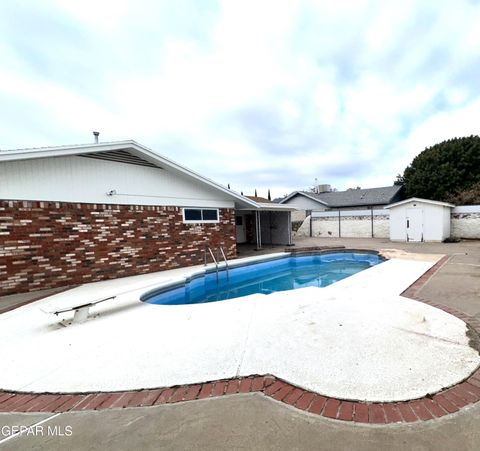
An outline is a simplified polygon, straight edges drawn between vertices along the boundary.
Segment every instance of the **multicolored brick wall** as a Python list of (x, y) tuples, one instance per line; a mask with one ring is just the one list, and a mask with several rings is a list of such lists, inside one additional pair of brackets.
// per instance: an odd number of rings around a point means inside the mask
[(236, 257), (235, 214), (233, 209), (220, 209), (220, 222), (215, 224), (183, 224), (181, 207), (162, 206), (110, 205), (31, 201), (0, 201), (0, 296), (42, 289), (73, 285), (119, 277), (141, 274), (203, 263), (205, 245), (215, 248), (223, 246), (228, 258)]

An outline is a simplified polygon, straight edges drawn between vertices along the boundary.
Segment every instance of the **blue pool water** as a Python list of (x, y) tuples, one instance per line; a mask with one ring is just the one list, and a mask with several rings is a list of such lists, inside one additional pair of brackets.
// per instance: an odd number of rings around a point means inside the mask
[(289, 256), (230, 268), (228, 275), (226, 270), (219, 270), (218, 277), (214, 270), (200, 276), (193, 277), (182, 284), (151, 291), (142, 296), (141, 300), (149, 303), (167, 305), (190, 304), (211, 302), (241, 297), (256, 293), (269, 294), (273, 292), (289, 290), (311, 286), (324, 287), (377, 264), (384, 260), (376, 254), (366, 253), (339, 252), (335, 253), (295, 256)]

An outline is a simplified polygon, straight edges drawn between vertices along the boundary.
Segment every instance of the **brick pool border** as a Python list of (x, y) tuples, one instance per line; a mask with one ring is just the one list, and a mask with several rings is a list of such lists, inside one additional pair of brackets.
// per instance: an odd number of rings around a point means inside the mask
[[(462, 382), (430, 396), (402, 402), (366, 402), (338, 399), (325, 396), (298, 387), (272, 375), (259, 375), (162, 388), (114, 392), (102, 392), (75, 394), (53, 393), (41, 394), (0, 391), (0, 412), (68, 412), (111, 409), (116, 408), (139, 407), (167, 404), (218, 397), (240, 393), (262, 393), (268, 397), (306, 412), (337, 420), (380, 425), (396, 423), (408, 423), (431, 420), (457, 412), (466, 406), (480, 401), (480, 368)], [(445, 256), (401, 294), (445, 311), (461, 319), (480, 334), (480, 322), (473, 318), (455, 309), (419, 298), (417, 294), (420, 288), (448, 261), (449, 257)]]

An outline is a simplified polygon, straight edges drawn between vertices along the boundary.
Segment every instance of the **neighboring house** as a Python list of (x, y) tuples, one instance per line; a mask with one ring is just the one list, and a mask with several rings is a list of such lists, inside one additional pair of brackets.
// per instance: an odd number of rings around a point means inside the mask
[(329, 210), (340, 210), (363, 209), (382, 208), (391, 203), (399, 201), (403, 198), (403, 187), (398, 185), (384, 187), (365, 189), (351, 189), (344, 191), (331, 191), (318, 193), (301, 191), (295, 191), (280, 201), (280, 204), (295, 206), (299, 210), (293, 214), (292, 220), (304, 220), (307, 211), (312, 210), (322, 211)]
[[(128, 141), (18, 150), (0, 151), (0, 295), (71, 285), (204, 263), (207, 247), (216, 250), (222, 246), (228, 258), (235, 258), (237, 241), (256, 243), (258, 248), (263, 244), (291, 244), (290, 213), (294, 206), (259, 203), (232, 191), (168, 159), (133, 141)], [(252, 219), (249, 233), (246, 229), (241, 237), (243, 226), (238, 224), (248, 217)]]

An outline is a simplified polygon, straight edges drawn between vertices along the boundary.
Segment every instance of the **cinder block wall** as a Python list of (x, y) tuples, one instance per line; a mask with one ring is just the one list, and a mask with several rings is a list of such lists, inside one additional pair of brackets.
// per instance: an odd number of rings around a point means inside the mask
[(216, 224), (183, 224), (181, 207), (88, 204), (30, 201), (0, 201), (0, 296), (42, 289), (66, 286), (199, 264), (203, 263), (205, 245), (215, 248), (223, 245), (228, 258), (236, 258), (235, 214), (233, 209), (220, 209), (220, 222)]
[[(451, 214), (451, 231), (450, 235), (452, 238), (467, 239), (480, 239), (480, 206), (461, 206), (455, 208)], [(371, 218), (367, 216), (355, 216), (353, 211), (342, 211), (341, 222), (341, 236), (345, 238), (350, 237), (366, 238), (371, 237)], [(339, 237), (338, 216), (336, 212), (332, 212), (331, 215), (322, 217), (314, 217), (312, 224), (312, 237)], [(390, 226), (389, 215), (374, 215), (374, 237), (379, 238), (389, 238), (390, 234)], [(296, 237), (308, 237), (310, 234), (310, 217), (307, 217), (295, 234)]]
[[(346, 215), (341, 217), (341, 222), (340, 227), (341, 237), (346, 238), (352, 237), (357, 238), (370, 238), (372, 235), (372, 229), (371, 218), (368, 216), (362, 216)], [(339, 221), (338, 216), (333, 215), (330, 217), (319, 217), (313, 218), (312, 227), (312, 237), (328, 237), (339, 238)], [(389, 238), (389, 218), (386, 214), (385, 216), (375, 216), (373, 222), (373, 229), (374, 237), (379, 238)], [(309, 236), (310, 232), (309, 216), (298, 230), (296, 236), (300, 237), (305, 236)]]
[(480, 212), (476, 213), (457, 213), (453, 212), (451, 216), (451, 236), (455, 238), (480, 239)]

